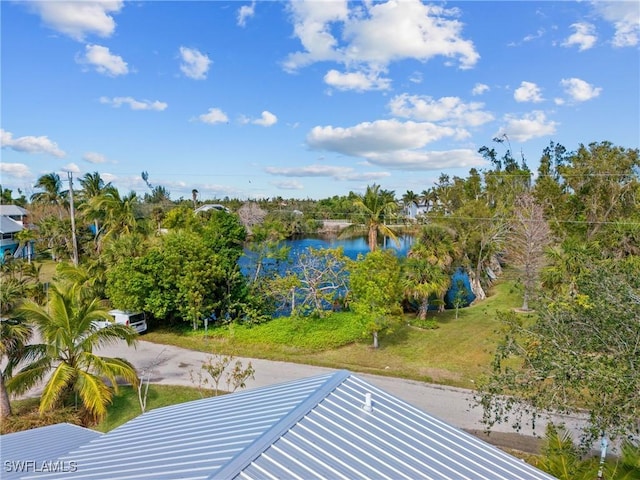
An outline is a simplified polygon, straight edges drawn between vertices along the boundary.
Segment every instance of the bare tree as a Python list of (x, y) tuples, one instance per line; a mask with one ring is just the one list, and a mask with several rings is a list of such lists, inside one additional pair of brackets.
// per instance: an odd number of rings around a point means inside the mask
[(166, 349), (163, 349), (153, 360), (145, 364), (140, 370), (138, 388), (138, 396), (140, 408), (142, 413), (145, 413), (147, 404), (148, 393), (151, 377), (155, 369), (163, 364), (167, 361), (167, 357), (162, 355)]
[(544, 261), (544, 250), (551, 240), (551, 232), (548, 224), (544, 217), (544, 208), (536, 202), (535, 197), (529, 193), (523, 193), (516, 198), (513, 218), (510, 225), (510, 238), (508, 244), (508, 258), (514, 267), (518, 268), (521, 272), (524, 290), (522, 310), (529, 310), (528, 302), (535, 287), (539, 273)]

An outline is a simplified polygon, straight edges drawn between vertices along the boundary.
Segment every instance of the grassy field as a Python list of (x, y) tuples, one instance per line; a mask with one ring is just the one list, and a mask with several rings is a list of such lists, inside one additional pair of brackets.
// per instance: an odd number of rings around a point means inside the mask
[(488, 370), (496, 342), (499, 325), (495, 311), (517, 308), (522, 300), (513, 282), (505, 282), (496, 286), (487, 299), (471, 307), (460, 310), (456, 320), (454, 310), (441, 313), (428, 312), (438, 329), (423, 329), (411, 325), (414, 316), (406, 316), (401, 324), (390, 333), (380, 337), (380, 349), (372, 349), (370, 338), (363, 336), (363, 329), (350, 313), (339, 313), (323, 319), (303, 319), (281, 318), (253, 327), (233, 325), (209, 329), (206, 336), (204, 330), (193, 331), (187, 326), (174, 329), (156, 329), (145, 334), (144, 340), (197, 350), (242, 356), (303, 363), (406, 378), (471, 388)]

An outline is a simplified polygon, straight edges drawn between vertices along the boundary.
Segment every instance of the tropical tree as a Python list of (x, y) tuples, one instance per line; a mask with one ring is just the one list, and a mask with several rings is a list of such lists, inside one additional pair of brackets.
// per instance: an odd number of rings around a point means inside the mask
[(49, 173), (38, 178), (33, 187), (41, 189), (43, 191), (34, 193), (31, 197), (31, 202), (46, 205), (53, 205), (57, 207), (60, 218), (62, 218), (62, 214), (65, 200), (65, 196), (62, 190), (62, 182), (59, 175), (56, 173)]
[(451, 284), (450, 278), (453, 273), (454, 265), (459, 261), (462, 252), (455, 238), (456, 234), (454, 230), (438, 224), (431, 224), (423, 227), (417, 235), (416, 240), (408, 254), (408, 259), (406, 265), (405, 289), (407, 296), (420, 302), (419, 315), (421, 319), (426, 318), (429, 298), (434, 295), (438, 298), (439, 311), (444, 310), (444, 297)]
[(356, 218), (354, 224), (344, 229), (341, 235), (348, 235), (360, 230), (364, 227), (366, 232), (370, 251), (374, 251), (377, 246), (377, 238), (378, 234), (386, 236), (398, 243), (398, 239), (396, 233), (389, 227), (385, 223), (385, 217), (396, 211), (397, 207), (393, 192), (381, 190), (379, 185), (374, 184), (367, 187), (365, 194), (357, 196), (354, 205), (357, 209), (360, 215)]
[(92, 206), (91, 200), (101, 196), (107, 188), (112, 188), (111, 182), (105, 183), (98, 171), (85, 174), (79, 181), (82, 187), (80, 194), (81, 203), (78, 209), (85, 214), (87, 218), (93, 221), (94, 225), (94, 237), (96, 241), (100, 233), (100, 222), (103, 218), (105, 213), (103, 210), (96, 210), (90, 207)]
[(5, 385), (6, 381), (11, 378), (14, 368), (29, 355), (25, 348), (32, 336), (32, 328), (13, 313), (16, 308), (22, 301), (25, 295), (25, 282), (11, 275), (2, 274), (2, 287), (0, 291), (0, 408), (0, 419), (3, 419), (12, 413), (8, 392)]
[(591, 261), (589, 267), (576, 276), (574, 290), (566, 294), (558, 290), (553, 291), (553, 297), (536, 305), (537, 315), (533, 323), (512, 312), (502, 314), (504, 330), (493, 361), (491, 374), (482, 385), (479, 400), (484, 409), (486, 422), (490, 425), (496, 422), (523, 422), (523, 413), (543, 413), (586, 413), (587, 420), (582, 433), (582, 445), (588, 447), (598, 438), (628, 438), (638, 435), (638, 419), (640, 415), (640, 379), (637, 368), (640, 339), (640, 276), (640, 261), (637, 257), (621, 260)]
[(136, 206), (138, 202), (137, 194), (133, 191), (126, 195), (122, 196), (116, 187), (105, 187), (103, 194), (97, 197), (93, 197), (89, 202), (95, 211), (102, 211), (105, 213), (104, 222), (104, 238), (126, 234), (130, 234), (135, 231), (138, 221), (136, 213)]
[(360, 319), (367, 333), (373, 336), (373, 348), (379, 348), (379, 333), (389, 330), (402, 319), (401, 301), (402, 297), (401, 274), (400, 262), (393, 252), (386, 250), (369, 252), (366, 256), (359, 255), (357, 261), (350, 263), (351, 300), (349, 304), (350, 308)]
[(408, 257), (405, 261), (403, 266), (405, 271), (403, 279), (403, 283), (404, 295), (408, 298), (418, 302), (418, 318), (421, 320), (426, 320), (430, 297), (435, 296), (439, 298), (443, 296), (451, 285), (451, 277), (445, 273), (442, 269), (428, 261), (427, 259), (419, 257)]
[(129, 345), (133, 345), (138, 334), (130, 327), (110, 322), (101, 329), (97, 322), (110, 320), (110, 316), (98, 298), (87, 299), (80, 285), (59, 282), (49, 287), (49, 302), (45, 308), (32, 301), (26, 301), (16, 312), (35, 327), (43, 343), (32, 346), (32, 360), (8, 381), (7, 388), (10, 392), (23, 393), (46, 379), (40, 401), (40, 413), (55, 408), (75, 394), (80, 400), (89, 419), (99, 419), (106, 414), (106, 408), (118, 386), (119, 377), (137, 387), (138, 379), (134, 366), (125, 359), (99, 356), (93, 352), (99, 348), (124, 340)]

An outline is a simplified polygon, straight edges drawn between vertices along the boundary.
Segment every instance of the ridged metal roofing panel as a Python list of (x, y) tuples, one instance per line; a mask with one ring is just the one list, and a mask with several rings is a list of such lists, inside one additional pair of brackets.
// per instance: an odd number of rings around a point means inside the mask
[[(345, 371), (154, 410), (139, 417), (61, 458), (76, 461), (79, 467), (73, 479), (144, 479), (157, 480), (181, 478), (240, 479), (368, 479), (545, 480), (553, 478), (518, 459), (479, 439), (447, 424)], [(372, 395), (372, 411), (366, 411), (363, 407), (367, 393)], [(65, 476), (48, 474), (38, 478), (57, 479)]]
[[(349, 376), (269, 448), (240, 472), (236, 478), (268, 478), (263, 472), (276, 473), (279, 478), (323, 478), (414, 479), (422, 478), (437, 479), (538, 480), (554, 478), (520, 460), (481, 440), (441, 421), (354, 376)], [(363, 409), (367, 392), (372, 394), (372, 412)], [(280, 466), (285, 465), (293, 474), (289, 473)]]
[[(150, 411), (113, 430), (96, 441), (84, 445), (62, 459), (77, 461), (78, 471), (74, 473), (74, 479), (126, 479), (131, 478), (159, 480), (177, 478), (203, 479), (215, 474), (218, 470), (237, 456), (248, 450), (262, 437), (295, 411), (299, 406), (315, 395), (332, 376), (325, 375), (298, 381), (175, 405)], [(59, 479), (65, 475), (48, 474), (36, 478)]]
[[(42, 469), (45, 462), (54, 462), (61, 456), (102, 435), (101, 433), (85, 428), (67, 423), (53, 425), (9, 434), (0, 435), (0, 456), (2, 471), (0, 477), (4, 480), (18, 479), (27, 472), (33, 472), (36, 468)], [(16, 462), (30, 462), (35, 462), (20, 469)], [(7, 466), (6, 462), (10, 462)]]

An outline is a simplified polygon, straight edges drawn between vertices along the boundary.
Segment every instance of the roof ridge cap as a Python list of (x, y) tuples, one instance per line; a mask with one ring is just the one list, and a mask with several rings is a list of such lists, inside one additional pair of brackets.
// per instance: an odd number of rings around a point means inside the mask
[(347, 370), (339, 370), (328, 377), (324, 384), (259, 437), (251, 444), (236, 456), (232, 458), (216, 472), (208, 477), (210, 479), (230, 479), (234, 478), (245, 468), (258, 457), (279, 438), (306, 415), (323, 399), (347, 379), (351, 376), (351, 372)]

